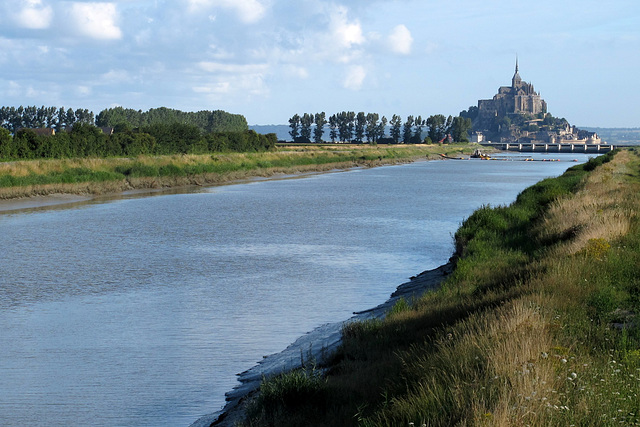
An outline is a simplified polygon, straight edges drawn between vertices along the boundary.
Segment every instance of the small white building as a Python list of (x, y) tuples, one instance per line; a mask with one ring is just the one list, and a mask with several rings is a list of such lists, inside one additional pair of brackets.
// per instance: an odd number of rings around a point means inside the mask
[(485, 139), (483, 133), (479, 131), (474, 131), (471, 136), (471, 143), (481, 143), (485, 141)]

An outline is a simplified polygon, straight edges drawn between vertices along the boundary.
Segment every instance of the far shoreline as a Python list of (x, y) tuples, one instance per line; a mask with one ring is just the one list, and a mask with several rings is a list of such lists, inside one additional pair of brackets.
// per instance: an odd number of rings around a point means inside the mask
[(142, 178), (120, 182), (113, 182), (103, 191), (95, 188), (91, 182), (64, 185), (53, 189), (46, 185), (26, 188), (16, 187), (5, 188), (5, 191), (15, 191), (15, 195), (0, 197), (0, 214), (50, 208), (60, 208), (105, 200), (114, 200), (131, 197), (145, 197), (155, 195), (197, 192), (207, 188), (253, 182), (259, 180), (296, 179), (311, 175), (348, 171), (354, 169), (387, 166), (442, 159), (433, 152), (425, 155), (402, 158), (381, 158), (374, 160), (350, 161), (340, 161), (333, 163), (323, 163), (285, 167), (260, 168), (243, 173), (205, 174), (186, 177)]
[[(185, 194), (204, 191), (209, 188), (271, 180), (298, 179), (315, 175), (344, 172), (358, 169), (365, 166), (351, 166), (353, 167), (337, 168), (325, 170), (294, 172), (290, 173), (278, 172), (268, 176), (260, 175), (250, 176), (245, 178), (201, 185), (181, 185), (173, 187), (146, 188), (127, 190), (105, 194), (88, 194), (58, 193), (43, 195), (37, 195), (5, 199), (0, 199), (0, 214), (52, 208), (64, 208), (93, 202), (148, 197), (156, 195)], [(412, 161), (387, 163), (366, 167), (378, 167), (399, 165), (423, 161), (428, 161), (428, 159), (416, 159)]]

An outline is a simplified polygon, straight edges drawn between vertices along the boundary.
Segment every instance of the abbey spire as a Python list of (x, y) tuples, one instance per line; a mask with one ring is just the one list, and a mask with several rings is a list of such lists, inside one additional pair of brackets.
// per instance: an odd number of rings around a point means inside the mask
[(515, 71), (514, 75), (512, 79), (512, 87), (515, 88), (519, 87), (521, 83), (521, 78), (519, 74), (518, 58), (516, 55), (516, 60)]

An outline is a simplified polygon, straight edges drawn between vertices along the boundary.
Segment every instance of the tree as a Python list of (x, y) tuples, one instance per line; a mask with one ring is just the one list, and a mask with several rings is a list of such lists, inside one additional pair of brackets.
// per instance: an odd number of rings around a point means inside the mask
[(76, 123), (81, 123), (93, 125), (95, 122), (93, 113), (91, 112), (87, 109), (77, 109), (75, 112)]
[(13, 107), (11, 107), (10, 112), (10, 119), (9, 130), (15, 134), (17, 130), (25, 126), (23, 122), (23, 114), (24, 108), (21, 106), (16, 109)]
[(356, 115), (356, 113), (352, 111), (348, 112), (347, 113), (347, 134), (348, 136), (346, 141), (351, 142), (353, 138), (355, 125)]
[(428, 135), (431, 140), (435, 143), (439, 142), (444, 139), (446, 135), (445, 131), (446, 127), (445, 126), (446, 120), (445, 115), (440, 114), (430, 116), (427, 120), (426, 123), (429, 128)]
[(403, 141), (406, 145), (407, 144), (411, 143), (412, 134), (412, 130), (414, 122), (414, 117), (411, 115), (409, 115), (404, 125), (403, 132)]
[(508, 131), (509, 131), (511, 127), (512, 123), (511, 119), (507, 116), (504, 116), (499, 119), (495, 120), (497, 129), (495, 130), (499, 132)]
[(366, 114), (363, 112), (358, 112), (355, 121), (355, 126), (354, 141), (357, 143), (362, 143), (365, 133), (367, 121), (366, 120)]
[(36, 106), (26, 106), (23, 111), (23, 124), (25, 128), (32, 128), (41, 127), (36, 123), (37, 110)]
[(355, 113), (351, 112), (346, 112), (344, 111), (336, 115), (338, 132), (340, 141), (345, 142), (350, 142), (352, 138), (353, 130), (353, 117), (355, 117)]
[(130, 109), (118, 106), (101, 111), (97, 116), (95, 120), (97, 126), (104, 127), (115, 127), (121, 124), (125, 124), (130, 128), (134, 129), (149, 125), (160, 124), (171, 124), (176, 123), (193, 125), (198, 127), (201, 132), (243, 132), (248, 130), (248, 125), (245, 117), (238, 114), (231, 114), (221, 110), (217, 110), (211, 111), (203, 110), (196, 112), (185, 112), (164, 107), (157, 108), (146, 111)]
[(368, 143), (373, 143), (377, 142), (378, 138), (377, 136), (379, 115), (376, 113), (368, 113), (366, 117), (366, 124), (365, 131)]
[(315, 113), (315, 122), (316, 126), (314, 130), (314, 141), (317, 143), (322, 143), (322, 137), (324, 132), (324, 128), (327, 123), (326, 116), (325, 112)]
[(415, 143), (420, 143), (422, 140), (422, 132), (425, 122), (419, 114), (416, 119), (414, 121), (414, 126), (415, 128), (412, 140)]
[(10, 159), (14, 157), (13, 150), (12, 141), (12, 137), (10, 133), (6, 128), (0, 127), (0, 159)]
[(390, 122), (391, 127), (390, 134), (390, 135), (392, 139), (395, 144), (399, 143), (401, 132), (402, 120), (400, 116), (394, 114)]
[(314, 118), (313, 114), (304, 113), (304, 114), (300, 119), (300, 136), (299, 140), (306, 143), (311, 141), (311, 128), (313, 124)]
[(459, 116), (453, 118), (451, 129), (451, 133), (452, 137), (455, 142), (469, 142), (469, 133), (472, 128), (472, 122), (471, 118), (466, 118)]
[(142, 154), (149, 154), (153, 153), (155, 147), (156, 141), (151, 135), (141, 132), (135, 132), (130, 130), (119, 132), (111, 135), (107, 144), (107, 151), (108, 155), (119, 155), (136, 156)]
[(298, 139), (300, 127), (300, 115), (296, 114), (290, 118), (289, 121), (289, 126), (291, 129), (289, 133), (291, 137), (294, 142)]
[(376, 132), (376, 136), (375, 141), (377, 141), (385, 137), (385, 131), (387, 124), (387, 119), (384, 115), (378, 124)]
[(66, 113), (66, 124), (65, 129), (69, 129), (73, 127), (76, 121), (76, 117), (74, 111), (70, 108), (69, 108)]
[(469, 110), (464, 110), (460, 112), (459, 116), (463, 118), (467, 118), (471, 119), (472, 122), (476, 119), (479, 113), (479, 110), (477, 106), (471, 106), (467, 109)]
[(64, 107), (60, 107), (57, 112), (56, 114), (57, 118), (57, 120), (55, 128), (56, 132), (60, 132), (61, 131), (65, 128), (66, 124), (66, 114), (65, 109)]
[(71, 155), (77, 157), (97, 157), (104, 156), (107, 137), (100, 129), (93, 125), (87, 123), (79, 122), (73, 126), (70, 136), (70, 141)]
[(335, 142), (338, 136), (338, 122), (337, 117), (334, 113), (334, 115), (330, 116), (329, 121), (330, 133), (329, 133), (332, 143), (336, 143)]
[(16, 158), (23, 159), (30, 159), (35, 158), (40, 145), (40, 141), (38, 136), (32, 129), (22, 128), (15, 133), (13, 140), (15, 146), (14, 149), (14, 154)]

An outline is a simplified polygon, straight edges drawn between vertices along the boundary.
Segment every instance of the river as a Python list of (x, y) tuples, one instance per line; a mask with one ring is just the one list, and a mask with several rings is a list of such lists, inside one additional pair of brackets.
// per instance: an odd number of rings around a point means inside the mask
[(183, 192), (142, 197), (131, 195), (67, 206), (0, 212), (0, 425), (187, 426), (203, 415), (223, 408), (224, 394), (237, 384), (236, 374), (254, 366), (263, 356), (280, 351), (299, 336), (320, 325), (347, 319), (354, 312), (378, 305), (411, 276), (446, 262), (453, 251), (452, 235), (464, 218), (481, 205), (509, 204), (521, 190), (545, 177), (556, 176), (586, 155), (553, 155), (562, 162), (483, 161), (436, 161), (249, 182)]

